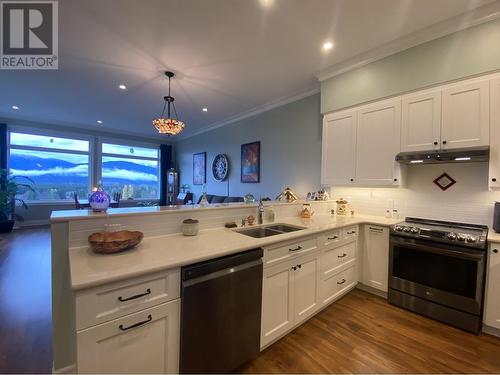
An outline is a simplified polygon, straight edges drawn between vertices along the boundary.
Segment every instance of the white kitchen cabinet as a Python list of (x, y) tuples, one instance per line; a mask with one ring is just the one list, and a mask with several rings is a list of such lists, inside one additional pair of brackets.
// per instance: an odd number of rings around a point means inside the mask
[(322, 171), (321, 176), (322, 184), (327, 185), (351, 185), (355, 182), (356, 136), (357, 112), (354, 110), (350, 111), (344, 111), (324, 116), (323, 123), (322, 152)]
[(360, 185), (399, 185), (400, 176), (399, 171), (400, 165), (395, 161), (395, 157), (400, 151), (401, 111), (401, 97), (383, 101), (359, 109), (356, 136), (356, 183)]
[(489, 81), (485, 79), (480, 79), (445, 87), (442, 92), (442, 115), (441, 138), (441, 148), (445, 149), (462, 148), (482, 146), (488, 146), (490, 137), (489, 131), (490, 127), (489, 98), (490, 93), (489, 88)]
[(496, 243), (491, 243), (489, 247), (487, 274), (486, 294), (485, 299), (485, 308), (484, 323), (488, 326), (500, 329), (500, 294), (498, 290), (500, 283), (500, 244)]
[(147, 309), (77, 332), (77, 369), (79, 373), (85, 372), (98, 373), (178, 373), (180, 310), (180, 300), (178, 299)]
[(361, 260), (361, 282), (366, 285), (384, 292), (388, 292), (388, 277), (389, 255), (389, 228), (375, 225), (364, 225), (364, 245), (362, 249)]
[(285, 261), (281, 263), (264, 269), (263, 276), (262, 313), (261, 328), (261, 347), (273, 341), (284, 334), (292, 328), (294, 324), (294, 311), (293, 270), (291, 261)]
[(321, 301), (323, 305), (327, 305), (334, 301), (338, 299), (350, 290), (354, 288), (357, 283), (357, 276), (356, 267), (354, 266), (332, 275), (329, 275), (321, 280), (320, 295), (321, 293)]
[(401, 136), (401, 151), (405, 152), (422, 151), (426, 151), (440, 148), (441, 142), (441, 90), (433, 90), (431, 91), (418, 92), (406, 95), (402, 97), (402, 113)]
[(261, 329), (261, 348), (280, 337), (315, 313), (320, 306), (319, 301), (319, 252), (297, 257), (263, 269), (263, 285)]
[(294, 325), (300, 324), (318, 310), (319, 306), (319, 286), (318, 288), (320, 274), (319, 267), (319, 258), (316, 253), (298, 258), (294, 265), (294, 317)]
[(500, 188), (500, 79), (497, 79), (490, 81), (490, 150), (489, 173), (489, 187), (495, 189)]

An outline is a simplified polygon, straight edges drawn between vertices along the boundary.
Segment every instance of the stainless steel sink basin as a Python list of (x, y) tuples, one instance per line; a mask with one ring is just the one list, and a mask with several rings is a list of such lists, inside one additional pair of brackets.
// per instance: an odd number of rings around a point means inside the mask
[(274, 224), (270, 225), (251, 228), (248, 228), (236, 230), (236, 232), (242, 234), (255, 238), (262, 238), (291, 232), (305, 229), (304, 227), (294, 226), (286, 224)]

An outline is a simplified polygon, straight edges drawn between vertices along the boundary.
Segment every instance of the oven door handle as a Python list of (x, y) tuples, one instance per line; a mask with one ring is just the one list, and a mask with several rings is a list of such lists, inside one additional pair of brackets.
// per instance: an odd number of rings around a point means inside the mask
[(413, 243), (402, 240), (391, 239), (391, 245), (398, 245), (411, 248), (415, 250), (421, 251), (425, 251), (430, 253), (439, 254), (462, 259), (476, 261), (481, 261), (485, 258), (483, 253), (477, 253), (470, 251), (463, 251), (457, 250), (447, 249), (443, 247), (435, 247), (429, 246), (425, 244), (419, 243)]

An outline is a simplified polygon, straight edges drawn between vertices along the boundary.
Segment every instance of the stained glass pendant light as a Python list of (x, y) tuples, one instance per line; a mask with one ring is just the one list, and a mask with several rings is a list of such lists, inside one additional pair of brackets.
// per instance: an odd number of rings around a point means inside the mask
[[(165, 102), (162, 113), (160, 118), (153, 120), (153, 124), (157, 130), (161, 134), (165, 134), (169, 136), (177, 135), (183, 130), (185, 126), (184, 122), (180, 121), (175, 108), (174, 99), (171, 95), (171, 78), (174, 77), (174, 73), (166, 70), (165, 74), (169, 80), (169, 85), (168, 96), (163, 97)], [(171, 115), (171, 104), (176, 117), (174, 119)], [(166, 107), (167, 109), (167, 117), (164, 116)]]

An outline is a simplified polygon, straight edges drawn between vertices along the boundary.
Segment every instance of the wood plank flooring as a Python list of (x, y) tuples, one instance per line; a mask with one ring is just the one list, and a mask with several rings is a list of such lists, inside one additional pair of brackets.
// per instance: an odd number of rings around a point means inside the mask
[[(383, 299), (355, 289), (346, 296), (267, 349), (255, 359), (237, 371), (245, 373), (462, 373), (500, 373), (500, 339), (487, 335), (476, 336), (392, 306)], [(16, 231), (10, 235), (0, 235), (0, 373), (50, 373), (52, 364), (51, 347), (50, 257), (50, 229), (46, 227)]]
[(354, 290), (285, 337), (268, 348), (255, 359), (237, 371), (245, 373), (500, 373), (500, 339), (486, 334), (476, 336), (390, 305), (383, 299), (359, 290)]
[(50, 230), (48, 226), (35, 229), (25, 229), (17, 230), (10, 234), (0, 234), (0, 373), (50, 373), (52, 369), (51, 334), (51, 277)]

